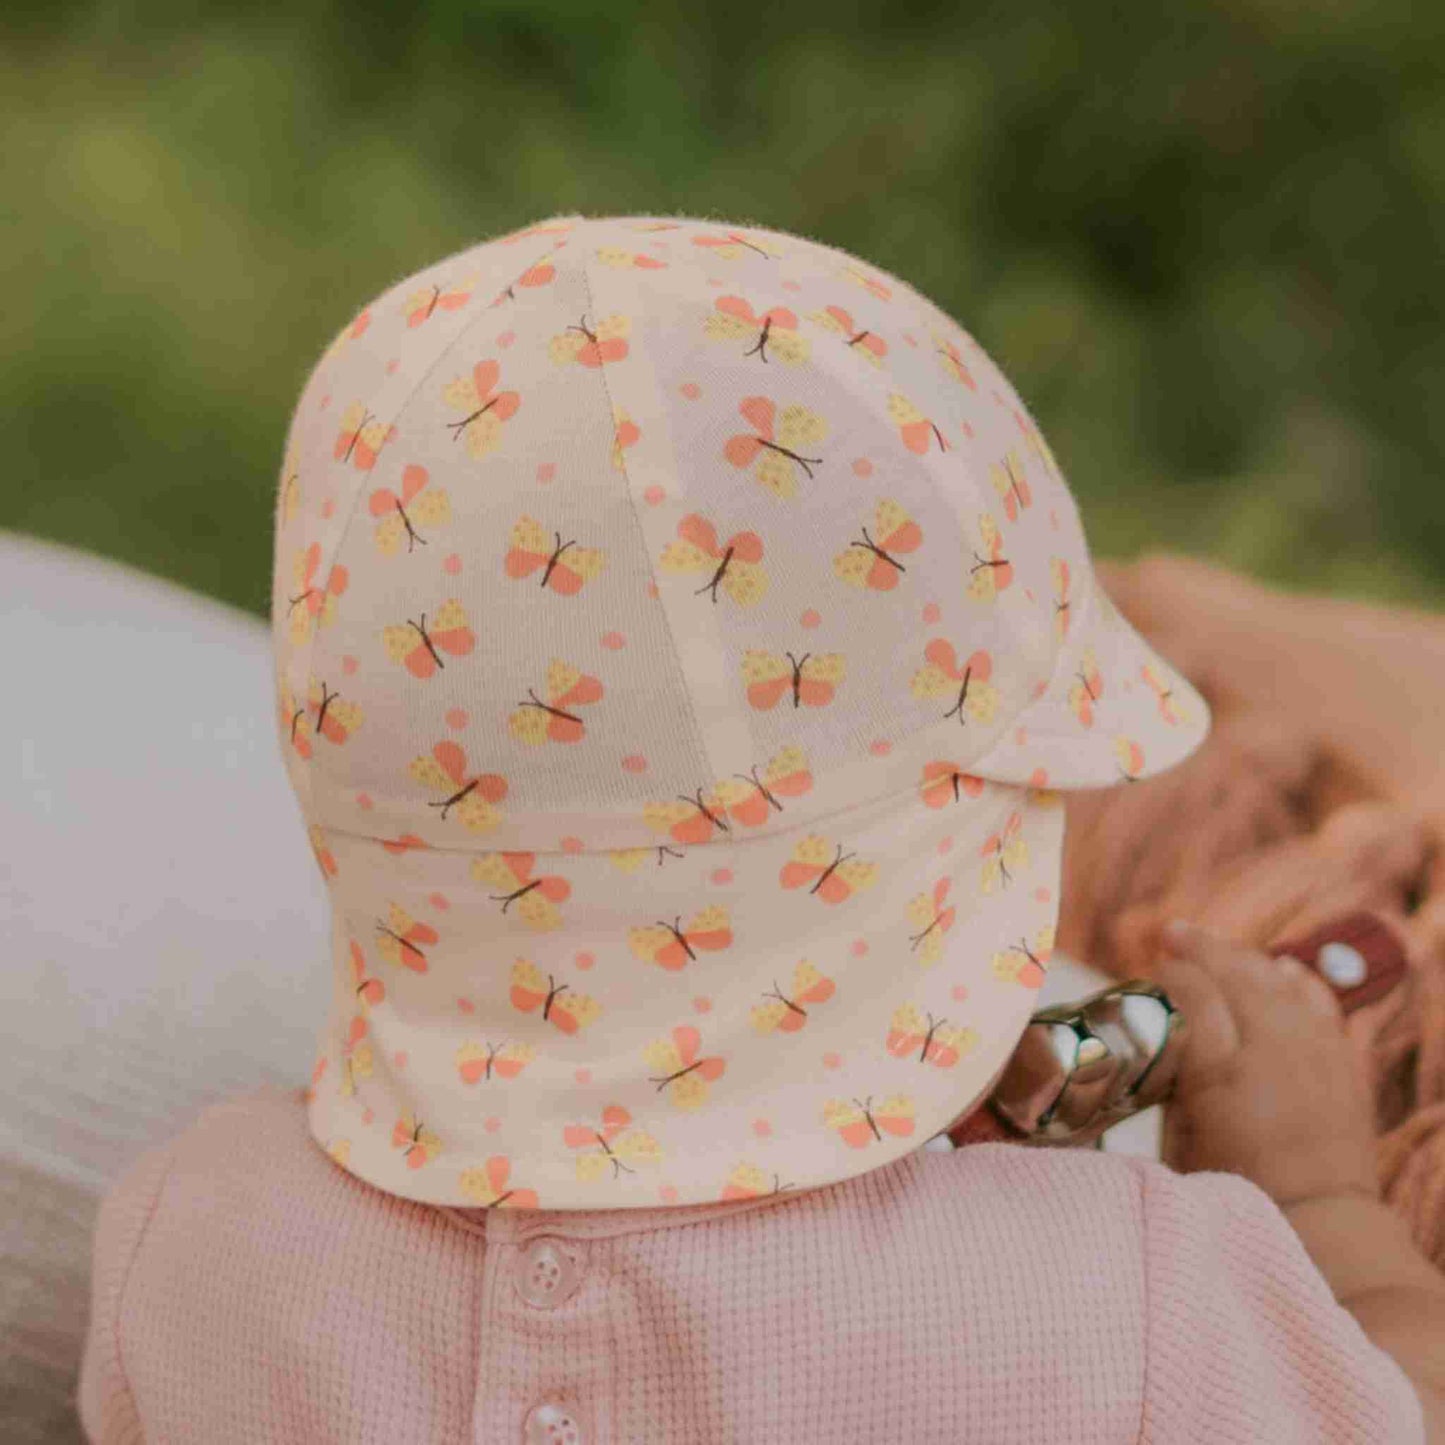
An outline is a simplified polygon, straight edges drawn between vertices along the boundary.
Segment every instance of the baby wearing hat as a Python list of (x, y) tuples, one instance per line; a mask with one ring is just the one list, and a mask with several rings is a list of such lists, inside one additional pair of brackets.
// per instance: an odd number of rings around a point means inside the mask
[(920, 1149), (988, 1095), (1037, 1005), (1058, 918), (1064, 789), (1128, 786), (1185, 758), (1208, 733), (1205, 701), (1118, 614), (1095, 581), (1076, 507), (1053, 456), (1005, 377), (959, 325), (898, 279), (813, 240), (719, 221), (569, 217), (480, 244), (401, 281), (348, 324), (311, 373), (292, 419), (278, 495), (273, 603), (279, 741), (332, 902), (331, 997), (308, 1089), (229, 1101), (133, 1167), (102, 1207), (80, 1410), (94, 1441), (845, 1441), (1424, 1440), (1421, 1403), (1407, 1376), (1340, 1305), (1274, 1201), (1239, 1172), (1176, 1173), (1153, 1159), (992, 1143), (941, 1154)]

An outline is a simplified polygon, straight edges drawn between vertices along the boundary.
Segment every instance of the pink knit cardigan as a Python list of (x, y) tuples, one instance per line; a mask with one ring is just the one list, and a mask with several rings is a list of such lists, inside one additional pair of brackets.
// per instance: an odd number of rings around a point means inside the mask
[(1177, 1174), (1158, 1162), (1124, 1155), (980, 1144), (946, 1154), (920, 1150), (841, 1184), (731, 1203), (587, 1212), (445, 1209), (386, 1195), (341, 1170), (308, 1135), (300, 1093), (271, 1089), (212, 1107), (175, 1140), (142, 1156), (103, 1202), (95, 1234), (92, 1314), (77, 1399), (91, 1441), (262, 1445), (266, 1442), (623, 1442), (760, 1445), (764, 1442), (985, 1442), (989, 1445), (1346, 1442), (1421, 1445), (1422, 1411), (1410, 1382), (1336, 1301), (1277, 1207), (1253, 1184), (1227, 1173)]

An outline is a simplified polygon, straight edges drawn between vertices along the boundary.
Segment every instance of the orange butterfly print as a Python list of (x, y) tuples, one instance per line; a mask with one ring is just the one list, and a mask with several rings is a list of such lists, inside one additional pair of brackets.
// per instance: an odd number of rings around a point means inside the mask
[(308, 695), (308, 710), (312, 716), (312, 725), (316, 734), (337, 745), (344, 744), (362, 724), (362, 711), (357, 704), (341, 700), (336, 692), (328, 691), (326, 684), (312, 678)]
[(414, 849), (425, 849), (430, 846), (420, 836), (408, 833), (401, 835), (396, 839), (382, 840), (382, 846), (388, 853), (398, 856)]
[(280, 521), (283, 527), (290, 523), (299, 507), (302, 500), (298, 466), (294, 446), (287, 450), (280, 487), (279, 500)]
[(786, 996), (778, 987), (776, 980), (768, 1002), (755, 1006), (750, 1013), (750, 1022), (757, 1032), (764, 1035), (776, 1032), (793, 1034), (802, 1029), (809, 1016), (804, 1005), (819, 1004), (832, 998), (835, 992), (834, 980), (824, 975), (806, 958), (795, 965), (791, 989)]
[(625, 410), (614, 409), (614, 440), (612, 454), (612, 466), (619, 471), (625, 470), (625, 451), (640, 441), (641, 431)]
[(488, 1208), (506, 1207), (532, 1209), (540, 1207), (537, 1192), (530, 1189), (516, 1189), (508, 1187), (511, 1165), (510, 1159), (505, 1154), (488, 1157), (483, 1167), (462, 1170), (458, 1182), (462, 1192), (478, 1206)]
[(1050, 569), (1054, 590), (1054, 614), (1056, 639), (1061, 642), (1067, 637), (1071, 613), (1071, 600), (1069, 596), (1070, 580), (1070, 570), (1068, 564), (1063, 558), (1050, 557)]
[(871, 886), (877, 877), (878, 864), (856, 860), (856, 855), (844, 854), (841, 844), (835, 845), (835, 856), (829, 859), (830, 844), (820, 836), (808, 835), (796, 844), (790, 859), (780, 871), (780, 884), (785, 889), (796, 889), (810, 884), (808, 891), (830, 904), (842, 902), (855, 892)]
[(574, 363), (594, 370), (607, 363), (619, 361), (626, 357), (629, 349), (630, 319), (622, 315), (610, 315), (598, 321), (594, 328), (589, 328), (584, 315), (578, 324), (553, 337), (549, 345), (549, 355), (554, 362), (560, 364)]
[(503, 426), (520, 408), (521, 397), (516, 391), (495, 391), (500, 379), (500, 364), (494, 360), (485, 360), (477, 363), (469, 374), (454, 379), (443, 387), (443, 399), (451, 408), (466, 413), (460, 421), (447, 423), (454, 439), (465, 436), (468, 454), (480, 461), (501, 446)]
[(341, 1167), (346, 1168), (349, 1162), (350, 1150), (350, 1141), (342, 1137), (327, 1144), (327, 1152)]
[(1142, 746), (1135, 740), (1120, 735), (1114, 741), (1114, 751), (1119, 764), (1121, 773), (1126, 781), (1136, 782), (1145, 765), (1145, 755)]
[(426, 467), (411, 463), (403, 472), (401, 497), (386, 487), (371, 492), (368, 505), (370, 514), (379, 520), (375, 530), (375, 542), (379, 553), (388, 556), (397, 555), (405, 538), (408, 553), (418, 543), (427, 544), (417, 529), (417, 525), (439, 526), (451, 522), (451, 512), (448, 494), (443, 489), (429, 487), (429, 473)]
[(300, 758), (309, 761), (313, 752), (311, 723), (305, 706), (299, 705), (289, 686), (282, 679), (278, 684), (278, 710), (281, 729), (287, 736), (291, 746)]
[(704, 332), (711, 339), (731, 342), (751, 340), (752, 344), (743, 352), (744, 356), (757, 355), (763, 363), (769, 362), (769, 345), (775, 358), (790, 364), (801, 364), (809, 358), (811, 344), (797, 332), (798, 319), (790, 309), (778, 305), (758, 315), (744, 298), (731, 295), (717, 298), (714, 311), (705, 319)]
[(1055, 929), (1047, 925), (1037, 933), (1032, 946), (1025, 940), (993, 955), (991, 965), (995, 977), (1004, 982), (1015, 982), (1029, 989), (1041, 988), (1046, 976), (1046, 966), (1054, 949)]
[(424, 324), (438, 310), (449, 312), (457, 311), (468, 302), (475, 288), (477, 277), (470, 277), (451, 290), (437, 284), (422, 288), (410, 294), (404, 306), (408, 328), (414, 329)]
[(690, 1024), (673, 1028), (669, 1037), (653, 1041), (643, 1049), (643, 1056), (649, 1066), (663, 1071), (663, 1078), (649, 1077), (649, 1081), (657, 1084), (659, 1090), (668, 1089), (671, 1101), (679, 1109), (691, 1111), (701, 1108), (708, 1098), (709, 1086), (723, 1075), (726, 1065), (724, 1059), (716, 1056), (698, 1057), (701, 1046), (701, 1037), (698, 1029)]
[(622, 1172), (634, 1172), (624, 1160), (645, 1164), (658, 1163), (664, 1155), (661, 1147), (654, 1138), (640, 1129), (631, 1128), (631, 1115), (624, 1107), (614, 1104), (604, 1108), (601, 1128), (576, 1123), (563, 1126), (564, 1141), (569, 1148), (586, 1151), (578, 1155), (575, 1166), (578, 1179), (585, 1182), (599, 1178), (611, 1164), (614, 1179)]
[(665, 844), (652, 847), (642, 847), (607, 850), (609, 860), (619, 871), (631, 875), (653, 854), (657, 854), (657, 865), (661, 866), (665, 856), (684, 857), (684, 852)]
[(645, 962), (652, 962), (669, 971), (679, 971), (689, 961), (695, 961), (699, 952), (724, 950), (731, 945), (733, 938), (727, 910), (720, 905), (708, 905), (690, 919), (685, 929), (681, 925), (680, 916), (670, 924), (660, 921), (654, 925), (630, 928), (628, 934), (629, 945), (635, 956)]
[(505, 890), (502, 895), (490, 895), (493, 901), (501, 901), (503, 914), (516, 901), (518, 914), (529, 927), (539, 931), (551, 931), (561, 926), (562, 918), (557, 906), (570, 896), (571, 886), (565, 878), (550, 873), (531, 877), (537, 855), (532, 852), (499, 852), (479, 855), (472, 860), (470, 871), (477, 881), (491, 884)]
[(913, 552), (922, 544), (922, 530), (898, 502), (885, 498), (877, 501), (874, 518), (876, 538), (870, 537), (866, 523), (861, 529), (862, 540), (851, 541), (848, 549), (834, 557), (833, 567), (835, 574), (850, 585), (871, 590), (888, 591), (895, 589), (899, 577), (906, 569), (895, 554), (905, 555)]
[(364, 1008), (380, 1004), (385, 998), (385, 987), (382, 981), (367, 974), (365, 956), (361, 945), (352, 939), (349, 945), (354, 994), (357, 996)]
[(305, 551), (297, 554), (293, 567), (294, 582), (299, 589), (299, 595), (288, 599), (291, 614), (290, 635), (293, 644), (300, 645), (307, 640), (313, 620), (318, 628), (334, 622), (337, 598), (345, 592), (349, 579), (347, 567), (333, 564), (324, 590), (315, 586), (321, 559), (320, 542), (313, 542)]
[(784, 406), (780, 413), (774, 402), (763, 396), (745, 398), (737, 409), (757, 434), (734, 434), (724, 446), (724, 457), (734, 466), (745, 470), (751, 467), (754, 478), (785, 501), (796, 495), (799, 470), (812, 480), (814, 467), (821, 464), (823, 458), (803, 456), (802, 448), (825, 441), (828, 430), (825, 420), (801, 405)]
[(327, 348), (323, 360), (328, 361), (346, 346), (348, 342), (363, 335), (368, 328), (371, 320), (369, 306), (363, 310), (337, 334)]
[(539, 223), (499, 238), (499, 244), (510, 244), (537, 235), (556, 235), (567, 236), (571, 229), (572, 221), (548, 221)]
[(747, 826), (759, 826), (767, 820), (771, 810), (784, 811), (778, 795), (785, 797), (802, 796), (812, 789), (813, 780), (805, 754), (795, 746), (786, 746), (769, 761), (760, 778), (755, 766), (748, 775), (738, 774), (717, 783), (716, 794), (730, 816)]
[(870, 275), (854, 265), (846, 262), (841, 268), (840, 274), (855, 284), (867, 290), (878, 300), (888, 301), (892, 294), (891, 288), (880, 279)]
[(881, 366), (882, 359), (888, 352), (887, 342), (875, 332), (856, 326), (850, 313), (841, 307), (831, 305), (818, 312), (810, 313), (809, 318), (829, 331), (842, 336), (847, 346), (876, 368)]
[(442, 1150), (442, 1142), (436, 1134), (426, 1129), (412, 1114), (403, 1114), (395, 1123), (392, 1136), (393, 1147), (404, 1149), (404, 1161), (411, 1170), (421, 1168)]
[(1000, 883), (1006, 887), (1012, 880), (1010, 869), (1021, 869), (1029, 863), (1029, 850), (1026, 842), (1021, 835), (1022, 815), (1018, 812), (1013, 812), (1001, 832), (990, 835), (979, 851), (983, 861), (981, 880), (982, 893), (991, 894)]
[(709, 580), (695, 590), (695, 596), (707, 591), (716, 604), (719, 586), (741, 607), (757, 603), (767, 591), (769, 579), (761, 564), (764, 548), (761, 538), (752, 531), (734, 534), (725, 545), (719, 544), (715, 526), (700, 514), (694, 513), (682, 518), (677, 527), (677, 540), (667, 544), (660, 555), (659, 564), (663, 571), (674, 574), (710, 572)]
[(430, 802), (427, 806), (439, 808), (441, 820), (445, 820), (450, 809), (456, 806), (460, 820), (469, 830), (480, 833), (492, 830), (502, 822), (502, 812), (497, 806), (508, 794), (508, 784), (504, 777), (494, 773), (470, 774), (464, 749), (453, 740), (444, 740), (433, 747), (431, 754), (418, 756), (408, 765), (408, 773), (415, 781), (428, 788), (446, 794), (444, 800)]
[(920, 931), (910, 936), (910, 951), (917, 950), (919, 964), (925, 968), (932, 967), (942, 957), (944, 936), (954, 923), (957, 910), (945, 903), (951, 887), (951, 880), (945, 876), (936, 882), (931, 892), (915, 895), (908, 904), (909, 919), (920, 927)]
[(960, 668), (953, 645), (944, 639), (931, 639), (925, 649), (926, 665), (913, 676), (910, 685), (911, 694), (920, 700), (953, 695), (954, 705), (944, 714), (945, 718), (957, 715), (961, 723), (967, 722), (966, 712), (985, 725), (992, 721), (998, 702), (998, 691), (989, 681), (992, 668), (991, 655), (985, 650), (976, 650)]
[(749, 702), (754, 709), (769, 710), (791, 692), (794, 709), (805, 704), (812, 707), (825, 706), (834, 699), (836, 687), (844, 677), (845, 659), (844, 654), (833, 653), (814, 655), (805, 653), (800, 660), (787, 651), (786, 660), (766, 651), (750, 649), (745, 651), (741, 664)]
[(941, 1068), (951, 1068), (978, 1043), (979, 1035), (973, 1028), (952, 1026), (945, 1020), (935, 1020), (930, 1012), (926, 1019), (913, 1004), (904, 1004), (893, 1012), (885, 1045), (888, 1053), (897, 1058), (916, 1057), (917, 1061)]
[(600, 574), (605, 562), (605, 553), (596, 548), (578, 547), (574, 541), (563, 542), (558, 531), (553, 533), (555, 545), (549, 546), (541, 524), (529, 516), (523, 515), (512, 525), (510, 545), (503, 562), (507, 577), (520, 580), (541, 569), (540, 585), (564, 596), (575, 596), (588, 581)]
[(823, 1122), (838, 1133), (842, 1140), (852, 1148), (862, 1148), (874, 1140), (882, 1140), (884, 1132), (900, 1137), (911, 1136), (914, 1130), (914, 1102), (909, 1096), (895, 1095), (883, 1099), (875, 1110), (871, 1094), (864, 1101), (831, 1099), (826, 1102), (823, 1111)]
[(1016, 522), (1020, 514), (1032, 504), (1032, 493), (1020, 460), (1016, 452), (1009, 450), (1001, 464), (994, 464), (990, 470), (990, 478), (995, 490), (1003, 502), (1009, 522)]
[(635, 253), (619, 247), (599, 248), (596, 252), (597, 259), (604, 264), (617, 269), (637, 269), (650, 270), (667, 268), (666, 262), (646, 253)]
[(976, 390), (976, 383), (966, 363), (955, 345), (951, 342), (936, 336), (936, 354), (940, 356), (945, 372), (955, 380), (971, 389)]
[(1011, 562), (1003, 556), (1002, 538), (998, 526), (989, 514), (984, 513), (979, 516), (979, 528), (987, 556), (982, 557), (974, 550), (974, 564), (970, 569), (970, 580), (967, 590), (971, 598), (982, 601), (992, 601), (1009, 586), (1013, 578), (1013, 568)]
[(409, 673), (422, 680), (431, 679), (443, 666), (442, 651), (454, 657), (469, 655), (475, 647), (475, 636), (469, 625), (469, 620), (459, 601), (449, 598), (438, 607), (429, 630), (426, 624), (426, 614), (422, 613), (419, 620), (385, 627), (382, 632), (382, 641), (388, 655), (392, 660), (403, 664)]
[(591, 997), (571, 991), (571, 984), (557, 982), (552, 974), (543, 975), (536, 965), (523, 957), (514, 961), (511, 977), (510, 1000), (514, 1008), (529, 1013), (540, 1009), (542, 1018), (565, 1034), (574, 1035), (601, 1015), (602, 1006)]
[(1160, 716), (1172, 727), (1190, 720), (1190, 711), (1174, 698), (1174, 690), (1155, 669), (1148, 664), (1142, 664), (1141, 669), (1141, 677), (1156, 695)]
[(555, 266), (549, 261), (544, 259), (528, 268), (516, 281), (506, 286), (489, 304), (489, 309), (516, 298), (516, 287), (533, 288), (548, 284), (555, 278)]
[(926, 805), (936, 809), (961, 801), (961, 792), (975, 798), (983, 793), (984, 779), (967, 773), (954, 763), (940, 760), (925, 764), (920, 785), (920, 795)]
[(392, 963), (418, 973), (427, 973), (428, 961), (422, 948), (439, 942), (439, 935), (430, 925), (416, 921), (394, 901), (389, 906), (388, 922), (376, 921), (377, 934), (376, 947), (383, 957)]
[(939, 451), (948, 451), (948, 446), (937, 424), (925, 416), (909, 400), (898, 393), (890, 393), (887, 404), (888, 414), (898, 429), (900, 437), (907, 448), (915, 454), (922, 455), (928, 452), (932, 440), (937, 440)]
[(734, 1166), (719, 1197), (722, 1202), (733, 1200), (753, 1198), (768, 1194), (780, 1193), (795, 1186), (791, 1183), (785, 1184), (780, 1183), (780, 1176), (775, 1172), (773, 1176), (773, 1186), (769, 1189), (767, 1177), (761, 1169), (743, 1160)]
[[(675, 800), (644, 805), (643, 815), (645, 823), (655, 831), (667, 833), (679, 843), (692, 844), (707, 842), (715, 831), (730, 832), (722, 799), (716, 791), (699, 788), (691, 798), (680, 794)], [(651, 850), (619, 850), (618, 852), (643, 854)]]
[(359, 1080), (371, 1077), (374, 1066), (374, 1057), (371, 1042), (367, 1037), (368, 1027), (366, 1019), (360, 1016), (354, 1016), (342, 1046), (342, 1065), (338, 1082), (339, 1093), (345, 1098), (352, 1097), (357, 1091)]
[(455, 1060), (460, 1080), (469, 1085), (484, 1079), (490, 1079), (494, 1074), (501, 1079), (515, 1079), (535, 1057), (537, 1051), (532, 1045), (513, 1041), (496, 1048), (488, 1044), (485, 1050), (472, 1043), (461, 1044), (456, 1053)]
[(737, 259), (747, 251), (773, 259), (778, 258), (782, 253), (769, 243), (758, 238), (752, 238), (739, 231), (731, 231), (720, 236), (711, 234), (695, 235), (692, 239), (692, 244), (709, 249), (716, 257), (727, 260)]
[(513, 737), (529, 745), (540, 745), (548, 741), (568, 744), (580, 741), (586, 735), (583, 719), (567, 709), (596, 703), (603, 695), (603, 685), (598, 679), (559, 659), (553, 659), (548, 668), (545, 687), (547, 698), (544, 702), (529, 688), (528, 699), (509, 715), (508, 726)]
[(1104, 681), (1097, 662), (1097, 656), (1092, 646), (1083, 648), (1079, 669), (1075, 674), (1076, 680), (1069, 689), (1068, 700), (1071, 709), (1080, 723), (1087, 728), (1092, 727), (1094, 722), (1094, 708), (1104, 689)]
[(1019, 429), (1043, 464), (1050, 475), (1056, 480), (1062, 480), (1062, 475), (1051, 449), (1039, 431), (1023, 413), (1016, 408), (1011, 408)]
[(359, 471), (370, 471), (375, 464), (381, 448), (398, 434), (395, 427), (381, 422), (372, 415), (361, 401), (354, 401), (347, 408), (340, 422), (340, 429), (333, 450), (334, 459), (343, 462), (350, 461)]
[(339, 870), (334, 855), (326, 845), (322, 829), (314, 824), (308, 831), (308, 836), (319, 867), (325, 880), (336, 876)]

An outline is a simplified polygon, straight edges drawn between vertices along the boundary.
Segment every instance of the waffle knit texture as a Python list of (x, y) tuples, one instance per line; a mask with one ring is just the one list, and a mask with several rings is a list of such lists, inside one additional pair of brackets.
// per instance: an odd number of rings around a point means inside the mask
[[(1098, 1445), (1424, 1443), (1422, 1411), (1408, 1378), (1339, 1305), (1276, 1205), (1250, 1181), (1224, 1173), (1177, 1174), (1157, 1160), (989, 1143), (948, 1154), (921, 1150), (831, 1186), (732, 1202), (618, 1212), (442, 1208), (384, 1193), (343, 1170), (310, 1139), (301, 1095), (272, 1088), (212, 1107), (176, 1139), (143, 1155), (104, 1201), (95, 1237), (93, 1312), (77, 1395), (84, 1427), (95, 1445), (204, 1441), (208, 1444), (522, 1442), (528, 1412), (548, 1400), (566, 1405), (587, 1445), (603, 1442), (959, 1442)], [(575, 1292), (550, 1308), (528, 1303), (517, 1291), (519, 1273), (539, 1236), (565, 1248), (581, 1269)]]

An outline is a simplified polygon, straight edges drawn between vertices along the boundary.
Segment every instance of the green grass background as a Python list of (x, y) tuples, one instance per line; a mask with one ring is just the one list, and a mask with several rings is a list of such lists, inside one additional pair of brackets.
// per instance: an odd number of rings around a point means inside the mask
[(61, 4), (0, 18), (0, 225), (7, 283), (0, 311), (0, 524), (111, 554), (262, 614), (266, 610), (272, 501), (290, 409), (313, 361), (360, 304), (422, 264), (554, 212), (680, 212), (741, 220), (816, 235), (908, 278), (968, 326), (1011, 377), (1038, 417), (1077, 493), (1094, 552), (1122, 558), (1159, 545), (1212, 557), (1282, 586), (1445, 606), (1445, 301), (1445, 8), (1404, 0), (1135, 0), (1112, 7), (1020, 0), (1008, 5), (649, 3), (513, 3)]

